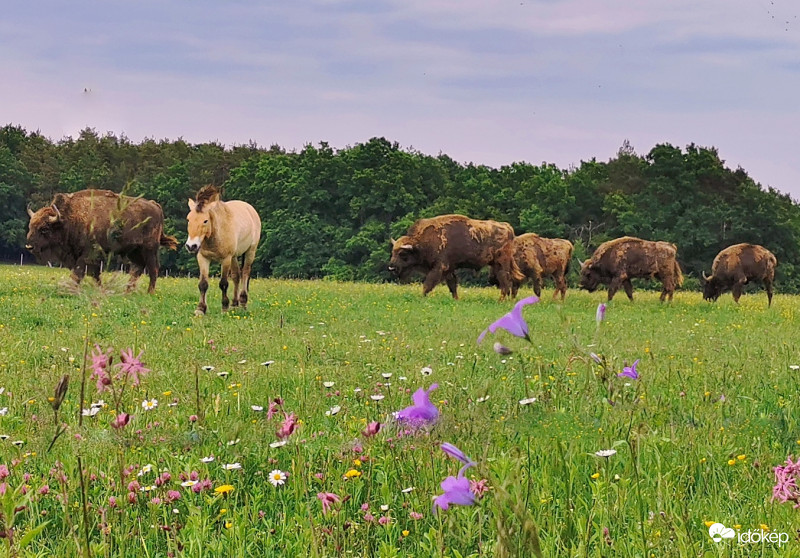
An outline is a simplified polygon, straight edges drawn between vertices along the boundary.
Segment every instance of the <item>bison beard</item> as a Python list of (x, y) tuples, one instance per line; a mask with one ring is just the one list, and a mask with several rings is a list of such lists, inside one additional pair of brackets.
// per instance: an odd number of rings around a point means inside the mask
[(72, 279), (79, 283), (87, 272), (99, 283), (101, 266), (104, 259), (114, 254), (128, 260), (132, 265), (128, 291), (132, 290), (143, 271), (147, 270), (150, 280), (148, 293), (154, 292), (159, 266), (158, 250), (160, 246), (177, 249), (177, 239), (163, 234), (163, 213), (159, 204), (153, 201), (119, 195), (111, 191), (89, 189), (70, 194), (56, 194), (50, 206), (41, 209), (35, 213), (29, 210), (30, 220), (26, 246), (41, 263), (55, 261), (72, 269)]
[(412, 225), (407, 234), (397, 240), (392, 240), (393, 247), (389, 270), (403, 280), (416, 271), (427, 274), (423, 283), (423, 296), (427, 294), (444, 279), (454, 299), (458, 299), (456, 269), (463, 268), (478, 270), (489, 265), (500, 286), (502, 300), (511, 293), (512, 281), (522, 281), (525, 277), (520, 271), (513, 257), (513, 245), (514, 233), (510, 224), (486, 220), (473, 220), (461, 215), (445, 215), (427, 219), (420, 219)]
[(647, 278), (660, 280), (663, 285), (662, 293), (660, 298), (662, 302), (668, 297), (671, 302), (675, 288), (683, 285), (683, 276), (679, 265), (676, 260), (677, 248), (674, 244), (658, 241), (648, 241), (632, 237), (623, 237), (601, 244), (590, 259), (581, 264), (581, 287), (592, 292), (601, 284), (608, 284), (608, 301), (612, 299), (621, 286), (631, 301), (633, 300), (633, 289), (631, 278)]
[(704, 286), (703, 291), (704, 300), (716, 301), (723, 292), (731, 291), (735, 302), (738, 302), (745, 285), (752, 281), (760, 282), (764, 285), (768, 298), (768, 306), (772, 305), (774, 276), (777, 260), (773, 254), (763, 246), (744, 243), (731, 246), (721, 251), (715, 258), (712, 265), (712, 274), (709, 278), (703, 271)]

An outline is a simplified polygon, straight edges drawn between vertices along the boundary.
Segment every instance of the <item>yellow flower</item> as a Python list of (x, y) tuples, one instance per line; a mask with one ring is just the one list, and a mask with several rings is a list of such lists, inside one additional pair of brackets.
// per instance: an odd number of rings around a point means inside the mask
[(233, 524), (233, 522), (231, 521), (226, 521), (225, 524), (225, 528), (229, 529), (232, 528)]
[(738, 461), (739, 460), (742, 461), (746, 459), (746, 455), (745, 454), (741, 454), (737, 456)]
[(760, 529), (763, 531), (769, 531), (769, 529), (767, 525), (765, 524), (760, 524)]
[(591, 475), (592, 480), (593, 479), (598, 479), (600, 477), (600, 473), (598, 472)]
[(729, 460), (728, 461), (728, 465), (731, 466), (735, 465), (736, 461), (737, 460), (731, 459)]
[(734, 529), (739, 530), (741, 529), (741, 524), (735, 524), (734, 527)]
[(407, 530), (403, 530), (402, 533), (403, 536), (406, 537), (410, 534), (410, 531)]
[(224, 515), (227, 511), (227, 509), (226, 508), (222, 508), (219, 513), (220, 515)]
[(349, 479), (350, 478), (356, 478), (361, 476), (361, 472), (355, 469), (350, 469), (352, 470), (347, 471), (344, 476)]
[(714, 521), (705, 521), (704, 523), (707, 528), (717, 522)]
[(227, 485), (222, 485), (214, 489), (215, 493), (220, 494), (226, 495), (230, 493), (235, 489), (232, 485), (229, 485), (225, 484)]
[(704, 463), (706, 462), (706, 458), (701, 458), (700, 461), (700, 463)]
[(354, 462), (353, 462), (356, 467), (360, 467), (362, 464), (361, 460), (359, 459), (355, 459)]
[(167, 390), (169, 391), (163, 391), (163, 396), (168, 397), (172, 395), (172, 391)]

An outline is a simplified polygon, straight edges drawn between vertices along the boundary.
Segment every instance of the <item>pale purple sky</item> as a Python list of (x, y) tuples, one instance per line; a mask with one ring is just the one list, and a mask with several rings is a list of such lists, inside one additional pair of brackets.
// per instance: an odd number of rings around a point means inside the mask
[(499, 166), (515, 161), (552, 162), (563, 168), (594, 157), (604, 162), (613, 156), (626, 138), (643, 155), (656, 144), (715, 146), (730, 168), (743, 167), (757, 181), (800, 198), (800, 18), (800, 3), (781, 0), (484, 0), (339, 0), (262, 2), (200, 1), (47, 1), (6, 3), (0, 23), (0, 125), (13, 123), (58, 139), (87, 127), (126, 135), (136, 142), (147, 137), (242, 144), (250, 141), (293, 149), (324, 140), (339, 148), (379, 136), (433, 155), (443, 152), (460, 161)]

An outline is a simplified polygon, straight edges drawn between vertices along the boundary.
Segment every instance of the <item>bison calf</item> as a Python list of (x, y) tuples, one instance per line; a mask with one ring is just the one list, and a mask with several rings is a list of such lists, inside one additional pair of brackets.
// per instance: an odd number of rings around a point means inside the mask
[(501, 301), (511, 293), (512, 282), (525, 280), (513, 258), (513, 247), (514, 231), (510, 224), (488, 220), (474, 220), (461, 215), (444, 215), (416, 221), (410, 228), (407, 234), (392, 242), (393, 246), (389, 270), (401, 279), (405, 279), (414, 272), (424, 272), (423, 295), (427, 295), (442, 279), (446, 282), (454, 299), (458, 299), (456, 269), (463, 268), (478, 270), (488, 265), (496, 277), (501, 291)]
[(715, 258), (712, 265), (712, 273), (710, 277), (703, 272), (704, 285), (703, 296), (705, 300), (715, 301), (724, 292), (731, 291), (734, 299), (738, 303), (744, 286), (751, 281), (757, 281), (762, 283), (767, 293), (768, 299), (768, 306), (771, 306), (773, 295), (773, 285), (777, 258), (763, 246), (743, 243), (724, 248)]
[(603, 243), (599, 246), (590, 259), (581, 264), (581, 275), (580, 286), (590, 292), (596, 290), (599, 284), (608, 284), (608, 301), (612, 300), (619, 287), (623, 287), (629, 299), (633, 301), (633, 287), (630, 279), (637, 278), (659, 279), (664, 286), (660, 298), (662, 302), (668, 297), (671, 302), (675, 288), (683, 285), (683, 275), (676, 259), (677, 247), (673, 244), (661, 241), (648, 241), (632, 237), (623, 237)]

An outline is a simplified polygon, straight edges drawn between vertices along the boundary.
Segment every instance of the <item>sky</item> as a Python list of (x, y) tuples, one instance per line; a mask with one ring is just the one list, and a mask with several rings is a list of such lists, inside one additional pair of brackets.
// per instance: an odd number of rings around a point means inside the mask
[(279, 145), (290, 150), (324, 141), (339, 149), (378, 136), (428, 154), (445, 153), (456, 160), (497, 167), (517, 161), (553, 163), (564, 169), (593, 158), (603, 162), (615, 156), (625, 139), (643, 156), (658, 143), (715, 147), (729, 168), (743, 167), (755, 181), (800, 198), (800, 58), (800, 2), (781, 0), (283, 0), (279, 1), (161, 0), (46, 0), (34, 2), (5, 2), (0, 26), (0, 125), (15, 124), (57, 140), (88, 127), (124, 135), (136, 142), (148, 138), (241, 144)]

